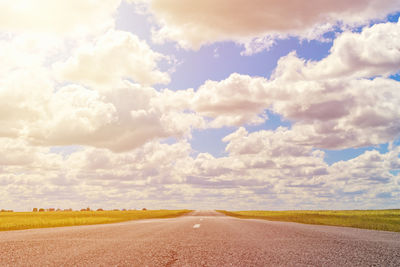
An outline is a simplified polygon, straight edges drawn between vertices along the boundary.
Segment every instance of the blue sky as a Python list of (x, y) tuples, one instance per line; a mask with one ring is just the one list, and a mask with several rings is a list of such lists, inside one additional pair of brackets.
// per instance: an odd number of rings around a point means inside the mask
[[(36, 207), (80, 208), (90, 206), (94, 208), (147, 208), (264, 209), (340, 209), (397, 208), (400, 201), (400, 85), (400, 40), (400, 1), (361, 0), (354, 3), (338, 0), (326, 5), (317, 0), (310, 0), (311, 10), (290, 1), (265, 1), (261, 4), (241, 0), (199, 1), (188, 4), (182, 0), (106, 0), (97, 6), (88, 0), (61, 1), (57, 6), (49, 0), (41, 0), (35, 5), (29, 5), (22, 0), (1, 4), (0, 41), (0, 58), (4, 63), (0, 70), (0, 187), (0, 208), (27, 210)], [(69, 20), (65, 14), (77, 14)]]

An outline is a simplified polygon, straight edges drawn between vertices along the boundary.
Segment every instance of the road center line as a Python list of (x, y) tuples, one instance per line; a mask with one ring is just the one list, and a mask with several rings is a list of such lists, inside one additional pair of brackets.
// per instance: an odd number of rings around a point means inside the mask
[(195, 228), (199, 228), (200, 226), (200, 224), (196, 224), (192, 227)]

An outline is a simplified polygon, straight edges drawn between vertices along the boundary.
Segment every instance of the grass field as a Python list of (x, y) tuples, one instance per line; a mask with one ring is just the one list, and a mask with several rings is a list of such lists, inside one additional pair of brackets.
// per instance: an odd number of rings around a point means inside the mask
[(162, 218), (170, 218), (179, 216), (189, 212), (189, 210), (149, 210), (145, 211), (139, 210), (134, 210), (130, 211), (72, 211), (50, 212), (0, 212), (0, 231), (25, 229), (67, 226), (83, 225), (100, 224), (120, 222), (124, 221), (141, 219)]
[(400, 209), (393, 210), (344, 210), (336, 211), (332, 210), (310, 211), (242, 211), (232, 212), (220, 210), (224, 214), (240, 218), (255, 219), (263, 219), (276, 221), (299, 222), (297, 223), (313, 224), (339, 226), (342, 226), (358, 228), (379, 230), (400, 232)]

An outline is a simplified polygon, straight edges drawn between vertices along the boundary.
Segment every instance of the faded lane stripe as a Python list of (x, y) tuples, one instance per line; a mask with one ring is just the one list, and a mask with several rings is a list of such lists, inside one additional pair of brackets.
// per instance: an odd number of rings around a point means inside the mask
[(196, 224), (192, 227), (195, 228), (199, 228), (200, 226), (200, 224)]

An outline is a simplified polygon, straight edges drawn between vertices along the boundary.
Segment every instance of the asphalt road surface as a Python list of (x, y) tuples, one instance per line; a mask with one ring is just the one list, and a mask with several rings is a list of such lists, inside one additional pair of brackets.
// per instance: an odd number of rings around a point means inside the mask
[(308, 225), (303, 224), (231, 218), (212, 211), (198, 211), (182, 217), (169, 219), (153, 219), (104, 225), (82, 226), (40, 229), (0, 232), (0, 266), (400, 266), (400, 233), (367, 230), (339, 227)]

